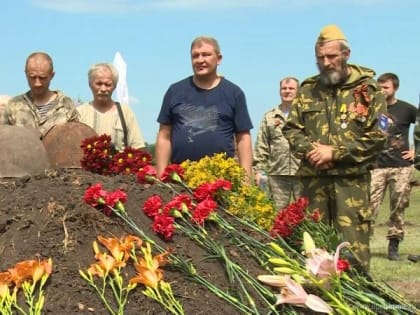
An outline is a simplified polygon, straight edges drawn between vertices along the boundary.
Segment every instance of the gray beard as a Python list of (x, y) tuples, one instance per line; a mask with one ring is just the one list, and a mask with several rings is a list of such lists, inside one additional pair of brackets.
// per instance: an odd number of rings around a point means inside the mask
[(344, 82), (345, 77), (345, 73), (336, 71), (331, 71), (333, 72), (321, 72), (320, 75), (320, 80), (324, 85), (329, 86), (335, 86), (343, 82)]

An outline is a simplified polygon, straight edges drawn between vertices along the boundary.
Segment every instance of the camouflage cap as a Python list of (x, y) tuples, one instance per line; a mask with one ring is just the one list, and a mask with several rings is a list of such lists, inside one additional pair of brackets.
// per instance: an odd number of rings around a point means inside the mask
[(335, 25), (326, 25), (321, 31), (318, 37), (317, 42), (318, 43), (323, 43), (335, 40), (347, 40), (343, 32)]

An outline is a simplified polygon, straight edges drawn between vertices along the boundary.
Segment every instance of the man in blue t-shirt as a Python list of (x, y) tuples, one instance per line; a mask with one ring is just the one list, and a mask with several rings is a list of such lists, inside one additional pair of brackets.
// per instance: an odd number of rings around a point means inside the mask
[(248, 111), (244, 93), (238, 86), (217, 74), (217, 67), (222, 59), (218, 42), (212, 37), (199, 36), (191, 43), (191, 59), (193, 71), (193, 75), (189, 77), (171, 85), (165, 94), (160, 112), (157, 120), (160, 124), (156, 145), (156, 161), (158, 173), (161, 174), (169, 163), (180, 163), (188, 159), (193, 161), (198, 160), (205, 156), (211, 156), (216, 153), (224, 152), (230, 157), (234, 157), (237, 152), (240, 165), (244, 168), (250, 179), (252, 164), (252, 143), (250, 131), (253, 126)]
[(386, 236), (389, 241), (388, 248), (388, 259), (393, 260), (399, 260), (398, 248), (399, 242), (403, 240), (404, 236), (404, 211), (409, 205), (409, 201), (411, 189), (411, 183), (413, 171), (414, 150), (409, 148), (409, 129), (411, 124), (415, 124), (417, 111), (416, 107), (403, 101), (397, 99), (395, 95), (399, 87), (399, 78), (394, 73), (385, 73), (378, 77), (378, 82), (386, 96), (388, 115), (385, 123), (387, 131), (387, 140), (384, 148), (377, 158), (377, 167), (371, 171), (371, 205), (375, 219), (387, 188), (389, 185), (390, 199), (390, 205), (389, 228)]

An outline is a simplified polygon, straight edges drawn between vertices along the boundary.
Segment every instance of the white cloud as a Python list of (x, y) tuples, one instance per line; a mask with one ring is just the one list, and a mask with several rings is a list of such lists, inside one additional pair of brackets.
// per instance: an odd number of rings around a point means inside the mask
[(125, 0), (70, 0), (31, 0), (36, 5), (48, 9), (65, 12), (76, 13), (82, 12), (83, 13), (120, 13), (129, 12), (133, 10), (140, 10), (145, 8), (149, 5), (139, 4), (133, 1)]
[(153, 2), (153, 7), (158, 8), (174, 9), (195, 10), (212, 10), (235, 8), (261, 8), (266, 7), (275, 6), (276, 3), (280, 3), (282, 1), (268, 0), (159, 0)]
[[(336, 0), (301, 0), (297, 1), (283, 0), (31, 0), (37, 6), (52, 10), (74, 13), (121, 13), (145, 11), (156, 10), (192, 10), (196, 11), (247, 8), (286, 8), (307, 6), (305, 7), (324, 5), (331, 3), (335, 3)], [(364, 6), (388, 2), (391, 0), (346, 0), (340, 4), (359, 5)]]

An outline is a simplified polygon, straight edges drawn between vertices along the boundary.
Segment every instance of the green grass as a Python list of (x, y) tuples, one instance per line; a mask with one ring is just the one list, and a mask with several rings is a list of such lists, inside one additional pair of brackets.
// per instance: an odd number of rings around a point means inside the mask
[[(417, 304), (420, 304), (420, 292), (417, 292), (420, 287), (420, 262), (414, 263), (407, 260), (407, 254), (420, 254), (420, 187), (413, 187), (410, 199), (410, 206), (405, 211), (405, 239), (400, 244), (399, 254), (403, 258), (399, 261), (391, 261), (387, 259), (387, 249), (388, 243), (386, 237), (389, 215), (389, 205), (388, 192), (381, 206), (371, 242), (371, 251), (372, 255), (371, 264), (371, 273), (374, 278), (378, 280), (383, 280), (399, 291), (410, 300)], [(420, 180), (420, 171), (415, 171), (415, 178)]]

